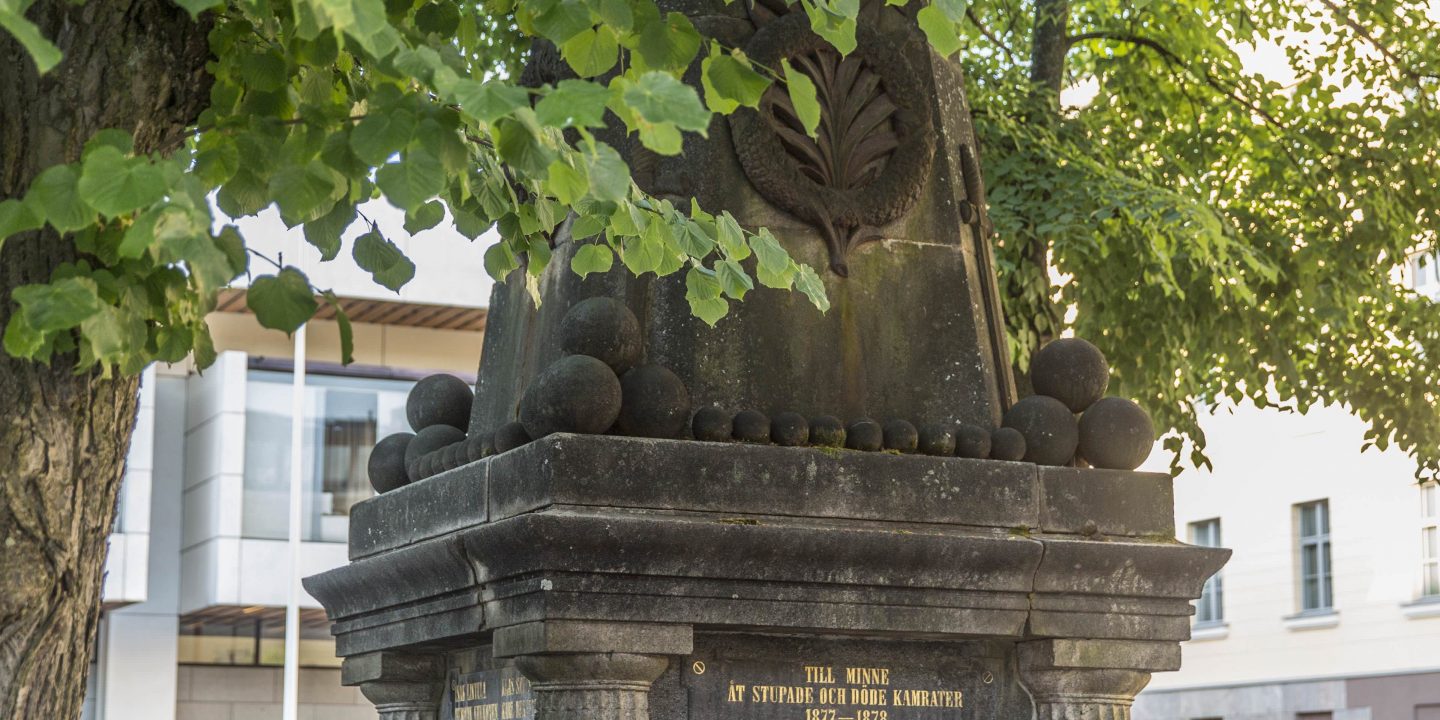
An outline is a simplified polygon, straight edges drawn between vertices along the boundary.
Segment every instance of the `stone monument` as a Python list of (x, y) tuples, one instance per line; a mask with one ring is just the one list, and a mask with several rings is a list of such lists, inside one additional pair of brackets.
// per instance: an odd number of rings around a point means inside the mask
[[(712, 330), (690, 315), (682, 276), (632, 278), (623, 269), (582, 279), (567, 270), (575, 245), (562, 229), (535, 306), (519, 283), (496, 286), (476, 393), (442, 379), (418, 384), (408, 413), (418, 435), (386, 438), (371, 456), (372, 481), (385, 492), (352, 508), (348, 566), (305, 579), (332, 621), (345, 684), (359, 685), (384, 720), (1119, 720), (1153, 672), (1178, 669), (1195, 597), (1230, 553), (1175, 542), (1170, 477), (1134, 471), (1154, 440), (1146, 417), (1128, 401), (1105, 398), (1105, 360), (1084, 341), (1054, 343), (1036, 357), (1038, 395), (1017, 401), (1003, 333), (976, 149), (959, 67), (927, 49), (910, 9), (865, 5), (856, 51), (843, 58), (810, 33), (805, 17), (774, 1), (671, 0), (702, 31), (770, 65), (784, 58), (814, 78), (826, 106), (819, 142), (798, 131), (783, 88), (771, 88), (759, 109), (716, 120), (707, 138), (688, 137), (681, 158), (658, 158), (614, 133), (646, 191), (732, 212), (744, 225), (769, 227), (796, 258), (821, 269), (833, 308), (823, 316), (797, 294), (758, 288)], [(541, 51), (526, 75), (552, 81), (561, 67)]]

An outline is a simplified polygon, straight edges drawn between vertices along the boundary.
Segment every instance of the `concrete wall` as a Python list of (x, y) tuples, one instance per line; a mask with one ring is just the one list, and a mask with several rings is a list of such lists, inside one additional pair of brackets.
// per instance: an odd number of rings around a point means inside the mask
[[(354, 361), (359, 364), (419, 370), (453, 372), (473, 375), (478, 367), (483, 333), (363, 323), (353, 323)], [(260, 328), (253, 315), (234, 313), (214, 313), (206, 318), (218, 350), (241, 350), (252, 356), (272, 358), (293, 358), (293, 340), (281, 332)], [(341, 363), (338, 325), (332, 321), (317, 320), (310, 323), (307, 330), (307, 358), (309, 362)]]
[(149, 557), (152, 489), (155, 458), (156, 390), (156, 370), (153, 366), (142, 374), (135, 426), (119, 497), (117, 524), (110, 536), (102, 596), (103, 602), (110, 607), (144, 601), (148, 593)]
[[(175, 720), (280, 720), (283, 677), (281, 668), (259, 667), (196, 666), (179, 666)], [(374, 720), (375, 709), (357, 689), (340, 686), (340, 670), (301, 668), (299, 675), (299, 720)]]

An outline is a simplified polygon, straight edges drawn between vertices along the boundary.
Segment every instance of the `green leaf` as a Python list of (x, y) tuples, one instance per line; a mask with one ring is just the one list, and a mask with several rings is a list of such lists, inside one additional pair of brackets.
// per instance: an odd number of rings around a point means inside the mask
[(770, 83), (768, 79), (753, 70), (749, 63), (727, 54), (720, 53), (717, 45), (712, 47), (712, 54), (702, 62), (702, 82), (705, 92), (705, 102), (711, 111), (728, 115), (740, 106), (758, 107), (760, 100)]
[(551, 163), (548, 169), (548, 179), (545, 188), (562, 203), (569, 206), (585, 195), (589, 188), (588, 182), (582, 170), (573, 168), (561, 160), (557, 159)]
[(549, 3), (533, 20), (534, 29), (542, 36), (560, 45), (584, 30), (591, 27), (590, 9), (578, 0), (559, 0)]
[(386, 162), (391, 156), (405, 147), (413, 137), (417, 123), (415, 115), (408, 110), (396, 108), (371, 114), (362, 120), (353, 130), (350, 137), (351, 146), (358, 158), (374, 167)]
[(757, 258), (757, 277), (761, 284), (771, 288), (788, 289), (794, 284), (795, 267), (788, 254), (768, 229), (762, 228), (760, 232), (750, 240), (750, 245)]
[(164, 175), (161, 170), (144, 159), (126, 159), (117, 148), (107, 146), (98, 148), (84, 161), (82, 174), (77, 183), (77, 189), (86, 203), (107, 217), (118, 217), (136, 209), (153, 204), (163, 198), (167, 189)]
[[(0, 5), (0, 27), (20, 42), (36, 65), (38, 72), (43, 75), (55, 67), (63, 59), (60, 49), (41, 35), (38, 27), (23, 15), (23, 5), (17, 7), (7, 2)], [(18, 72), (20, 68), (10, 68), (9, 72)]]
[(688, 18), (677, 12), (669, 12), (663, 20), (658, 18), (646, 24), (640, 31), (636, 49), (647, 67), (657, 70), (681, 71), (690, 65), (700, 46), (700, 35)]
[(445, 218), (445, 206), (440, 200), (431, 200), (407, 215), (403, 226), (406, 232), (413, 235), (435, 227)]
[(215, 246), (226, 256), (232, 278), (241, 275), (248, 271), (249, 254), (246, 250), (243, 239), (236, 227), (232, 225), (225, 225), (214, 239)]
[(416, 27), (425, 33), (432, 33), (447, 37), (452, 36), (459, 26), (460, 16), (458, 8), (454, 2), (430, 2), (421, 7), (415, 14)]
[(179, 5), (187, 11), (191, 15), (192, 19), (196, 18), (202, 12), (217, 7), (221, 4), (220, 0), (173, 0)]
[(738, 300), (743, 300), (745, 293), (754, 289), (754, 283), (738, 262), (731, 260), (716, 261), (715, 268), (717, 277), (726, 295)]
[(710, 122), (711, 114), (702, 103), (694, 88), (684, 83), (667, 73), (656, 71), (646, 73), (624, 90), (623, 96), (626, 103), (646, 121), (654, 124), (673, 123), (681, 129), (706, 134)]
[(930, 44), (941, 56), (948, 57), (960, 49), (963, 43), (957, 27), (957, 22), (948, 17), (945, 11), (935, 4), (929, 4), (919, 10), (916, 17), (920, 27), (924, 32)]
[(6, 352), (13, 357), (20, 358), (36, 358), (46, 345), (46, 335), (32, 327), (25, 321), (24, 313), (14, 313), (6, 327), (3, 339), (3, 346)]
[(27, 204), (17, 199), (8, 199), (0, 202), (0, 246), (3, 246), (5, 238), (18, 233), (43, 228), (44, 220)]
[(733, 216), (727, 211), (721, 214), (716, 220), (717, 239), (720, 247), (726, 258), (731, 260), (740, 261), (749, 257), (751, 250), (745, 240), (744, 233)]
[(619, 56), (619, 43), (614, 31), (609, 27), (603, 25), (593, 29), (588, 28), (575, 35), (560, 46), (562, 56), (568, 65), (582, 78), (594, 77), (608, 72), (617, 63)]
[(393, 291), (397, 292), (414, 277), (415, 267), (412, 261), (392, 242), (385, 238), (377, 231), (373, 230), (356, 238), (352, 250), (352, 255), (357, 265), (362, 269), (371, 273), (375, 282)]
[(714, 274), (701, 268), (692, 267), (686, 275), (686, 298), (693, 314), (712, 327), (728, 313), (728, 302), (721, 296), (723, 289)]
[(473, 80), (461, 79), (451, 90), (450, 97), (466, 113), (487, 124), (494, 124), (497, 120), (510, 114), (516, 110), (529, 105), (529, 94), (526, 89), (497, 81), (481, 83)]
[(691, 257), (699, 259), (708, 256), (715, 246), (715, 241), (707, 234), (702, 226), (695, 222), (683, 222), (677, 234), (677, 242), (682, 250)]
[(216, 143), (211, 147), (203, 149), (196, 155), (194, 171), (197, 177), (207, 184), (213, 186), (221, 185), (230, 179), (235, 173), (239, 166), (239, 149), (234, 143), (221, 141)]
[(610, 97), (610, 89), (597, 83), (572, 79), (562, 81), (535, 106), (536, 120), (543, 125), (562, 128), (574, 126), (585, 127), (604, 127), (606, 104)]
[(421, 146), (416, 146), (408, 149), (400, 161), (383, 165), (376, 173), (376, 183), (391, 203), (407, 211), (412, 210), (439, 194), (445, 188), (445, 173), (439, 160), (433, 153)]
[(122, 155), (130, 155), (133, 151), (133, 136), (128, 132), (115, 128), (108, 128), (99, 131), (86, 141), (82, 153), (82, 161), (88, 160), (91, 154), (97, 150), (107, 147), (115, 149)]
[(247, 292), (247, 306), (255, 314), (259, 324), (266, 328), (280, 330), (288, 334), (292, 333), (312, 317), (318, 306), (308, 279), (302, 272), (292, 267), (285, 267), (278, 274), (255, 277)]
[(613, 267), (613, 254), (610, 248), (602, 243), (588, 243), (580, 246), (571, 262), (571, 269), (583, 279), (591, 273), (606, 273)]
[(830, 305), (823, 283), (813, 269), (807, 265), (799, 265), (796, 280), (796, 288), (801, 292), (823, 313), (829, 311)]
[(304, 224), (303, 235), (308, 243), (320, 250), (322, 262), (327, 262), (337, 257), (342, 245), (342, 235), (357, 217), (356, 205), (347, 201), (337, 202), (324, 216)]
[(683, 150), (683, 136), (674, 123), (665, 122), (657, 124), (643, 123), (640, 127), (639, 136), (644, 146), (660, 155), (671, 156), (679, 155)]
[(488, 218), (476, 212), (472, 212), (473, 204), (463, 208), (452, 208), (451, 212), (456, 230), (467, 239), (474, 240), (486, 231), (492, 224)]
[(486, 250), (484, 257), (484, 265), (487, 272), (496, 282), (504, 282), (508, 275), (519, 267), (518, 261), (506, 240), (502, 239)]
[(585, 155), (591, 195), (600, 201), (619, 202), (628, 197), (631, 185), (630, 169), (622, 157), (611, 146), (597, 142), (594, 154)]
[(592, 0), (591, 8), (600, 18), (604, 24), (620, 32), (627, 32), (632, 29), (634, 18), (628, 0)]
[(958, 24), (964, 22), (966, 19), (965, 15), (968, 4), (968, 0), (932, 0), (933, 5), (939, 7), (952, 22)]
[(814, 83), (807, 75), (795, 69), (783, 58), (781, 62), (786, 82), (786, 89), (797, 116), (809, 136), (814, 138), (820, 121), (821, 112)]
[(81, 229), (95, 222), (96, 212), (85, 203), (78, 189), (78, 175), (72, 167), (67, 165), (56, 165), (43, 171), (32, 184), (25, 199), (31, 207), (43, 211), (46, 221), (58, 231), (63, 233)]
[(13, 291), (12, 298), (22, 308), (27, 326), (41, 333), (75, 327), (99, 311), (101, 304), (95, 283), (91, 278), (70, 277), (47, 284), (36, 284), (20, 286)]
[(284, 168), (270, 179), (268, 190), (288, 224), (306, 222), (323, 217), (333, 206), (332, 198), (335, 190), (332, 171), (319, 160), (312, 160), (307, 164), (299, 166), (292, 165)]
[(532, 175), (540, 175), (545, 173), (554, 155), (552, 151), (542, 145), (530, 124), (507, 118), (497, 122), (493, 128), (493, 132), (497, 137), (495, 145), (500, 158), (506, 163)]
[(288, 71), (285, 59), (278, 52), (267, 52), (253, 53), (242, 59), (236, 59), (239, 69), (239, 76), (246, 85), (262, 92), (275, 92), (284, 87), (288, 80)]
[(341, 351), (341, 365), (348, 365), (354, 362), (354, 349), (353, 328), (347, 313), (337, 297), (331, 292), (327, 291), (323, 296), (327, 303), (331, 305), (334, 310), (334, 318), (338, 327)]

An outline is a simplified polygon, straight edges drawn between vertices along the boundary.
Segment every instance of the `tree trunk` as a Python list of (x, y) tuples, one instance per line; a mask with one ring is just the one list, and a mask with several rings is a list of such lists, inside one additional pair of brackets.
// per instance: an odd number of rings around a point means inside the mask
[[(99, 616), (106, 545), (135, 418), (138, 378), (104, 377), (96, 369), (76, 373), (74, 354), (53, 357), (48, 365), (17, 360), (0, 352), (0, 589), (0, 718), (79, 718)], [(196, 22), (169, 0), (109, 0), (77, 6), (63, 0), (41, 0), (26, 13), (65, 54), (63, 62), (44, 77), (38, 76), (26, 52), (0, 30), (0, 109), (0, 200), (21, 197), (37, 173), (54, 164), (78, 160), (85, 140), (102, 128), (132, 130), (139, 153), (176, 145), (208, 100), (208, 22)], [(47, 281), (58, 264), (78, 258), (72, 243), (49, 230), (12, 236), (0, 250), (0, 329), (13, 311), (11, 293), (17, 286)]]
[[(1032, 33), (1030, 78), (1031, 84), (1030, 106), (1026, 114), (1027, 122), (1053, 125), (1060, 120), (1059, 94), (1063, 85), (1066, 56), (1069, 50), (1068, 23), (1070, 13), (1069, 0), (1035, 0), (1035, 20)], [(1063, 321), (1059, 308), (1046, 296), (1022, 315), (1042, 345), (1052, 339)], [(1023, 287), (1027, 272), (1049, 280), (1050, 256), (1048, 239), (1031, 233), (1022, 251), (1023, 260), (1029, 267), (1021, 270), (1017, 280)], [(1027, 373), (1017, 366), (1014, 371), (1019, 396), (1024, 397), (1034, 393)], [(1028, 357), (1019, 361), (1028, 368)]]

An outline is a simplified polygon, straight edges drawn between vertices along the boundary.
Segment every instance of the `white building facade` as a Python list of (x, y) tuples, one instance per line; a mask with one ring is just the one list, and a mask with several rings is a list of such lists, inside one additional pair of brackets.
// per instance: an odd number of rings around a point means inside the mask
[[(1364, 423), (1340, 408), (1317, 408), (1303, 415), (1249, 406), (1221, 410), (1202, 422), (1215, 471), (1186, 471), (1175, 482), (1177, 533), (1184, 542), (1231, 547), (1235, 554), (1197, 603), (1192, 640), (1185, 644), (1181, 671), (1156, 675), (1134, 707), (1135, 720), (1440, 720), (1440, 487), (1416, 482), (1413, 462), (1397, 450), (1362, 452)], [(1413, 259), (1406, 278), (1422, 293), (1440, 299), (1440, 259), (1432, 252)]]
[[(293, 339), (261, 328), (246, 310), (243, 287), (225, 291), (209, 321), (219, 353), (217, 363), (200, 373), (188, 364), (152, 367), (143, 375), (138, 417), (107, 560), (104, 603), (84, 715), (86, 720), (277, 720), (281, 718), (284, 612), (291, 575), (287, 550)], [(489, 287), (479, 250), (457, 236), (432, 231), (402, 241), (425, 279), (397, 298), (349, 266), (316, 267), (316, 255), (297, 236), (270, 228), (258, 232), (261, 248), (307, 265), (313, 283), (337, 291), (351, 318), (355, 337), (355, 363), (341, 367), (338, 327), (333, 320), (315, 319), (308, 325), (300, 576), (314, 574), (346, 563), (349, 506), (371, 495), (366, 469), (369, 450), (379, 438), (408, 429), (403, 405), (412, 382), (434, 372), (447, 372), (472, 381), (478, 365)], [(375, 709), (356, 689), (341, 686), (329, 625), (317, 603), (306, 594), (301, 601), (299, 720), (373, 720)]]

